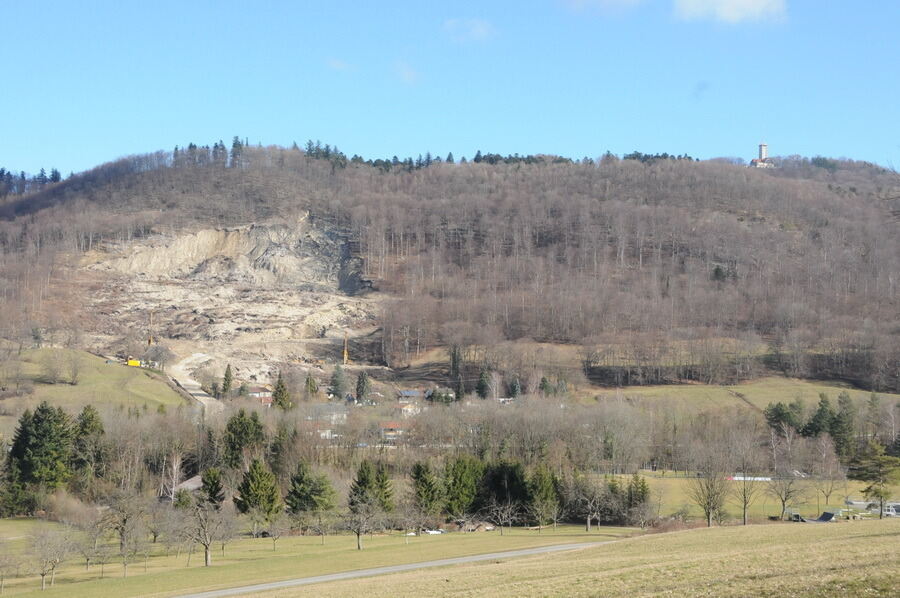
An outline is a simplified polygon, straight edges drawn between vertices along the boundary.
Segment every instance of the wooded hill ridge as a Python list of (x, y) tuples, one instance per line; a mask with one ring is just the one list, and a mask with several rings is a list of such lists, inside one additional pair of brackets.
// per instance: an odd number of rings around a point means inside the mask
[(235, 138), (230, 150), (220, 143), (124, 158), (71, 177), (6, 195), (0, 205), (0, 276), (4, 316), (1, 335), (50, 324), (53, 301), (64, 301), (65, 257), (109, 241), (134, 239), (153, 232), (291, 219), (308, 210), (311, 222), (330, 227), (363, 262), (364, 273), (385, 296), (373, 359), (392, 367), (408, 366), (415, 353), (436, 346), (471, 348), (520, 339), (580, 346), (586, 373), (605, 383), (642, 383), (689, 379), (716, 382), (751, 376), (762, 366), (794, 375), (842, 378), (876, 391), (900, 389), (900, 235), (900, 175), (869, 163), (819, 158), (781, 157), (778, 169), (755, 170), (723, 160), (696, 161), (685, 156), (635, 154), (577, 161), (557, 157), (481, 155), (469, 163), (433, 158), (367, 161), (318, 144), (289, 148), (252, 146)]

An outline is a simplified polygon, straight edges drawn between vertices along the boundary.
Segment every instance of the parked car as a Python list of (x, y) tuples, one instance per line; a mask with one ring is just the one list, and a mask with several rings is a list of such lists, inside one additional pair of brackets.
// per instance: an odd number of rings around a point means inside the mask
[[(886, 504), (882, 513), (882, 517), (900, 517), (900, 505), (894, 504)], [(876, 504), (871, 510), (875, 515), (879, 514), (879, 507)]]

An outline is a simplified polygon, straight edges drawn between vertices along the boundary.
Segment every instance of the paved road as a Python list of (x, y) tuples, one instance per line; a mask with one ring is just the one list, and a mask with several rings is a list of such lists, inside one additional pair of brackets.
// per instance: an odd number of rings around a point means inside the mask
[(349, 571), (331, 574), (272, 582), (183, 595), (176, 598), (220, 598), (314, 584), (409, 571), (421, 569), (502, 559), (579, 549), (608, 544), (614, 541), (563, 544), (509, 551), (452, 558), (422, 562)]
[(211, 357), (202, 353), (195, 353), (170, 367), (169, 372), (172, 378), (189, 394), (196, 400), (203, 405), (204, 409), (207, 413), (218, 413), (224, 409), (224, 405), (206, 392), (202, 390), (200, 383), (190, 377), (190, 370)]

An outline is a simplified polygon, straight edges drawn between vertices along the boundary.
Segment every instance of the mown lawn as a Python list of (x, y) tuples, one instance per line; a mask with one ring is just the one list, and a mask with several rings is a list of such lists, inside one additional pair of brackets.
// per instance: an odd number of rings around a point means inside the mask
[(331, 598), (439, 596), (499, 598), (617, 596), (632, 598), (645, 596), (794, 597), (898, 596), (900, 572), (895, 554), (900, 541), (900, 520), (827, 524), (781, 524), (703, 529), (643, 536), (592, 548), (555, 554), (438, 568), (373, 578), (337, 582), (251, 595), (284, 598), (307, 596)]
[[(541, 532), (516, 528), (503, 532), (456, 533), (407, 537), (398, 533), (366, 537), (363, 551), (356, 550), (355, 537), (347, 535), (327, 536), (323, 547), (318, 537), (293, 536), (281, 538), (274, 552), (272, 540), (246, 538), (227, 544), (224, 558), (218, 547), (213, 555), (213, 567), (204, 568), (202, 552), (195, 552), (187, 568), (187, 554), (165, 556), (163, 545), (156, 545), (146, 564), (142, 561), (129, 565), (128, 578), (122, 579), (122, 565), (115, 561), (105, 566), (105, 579), (99, 579), (100, 569), (95, 565), (88, 573), (75, 554), (57, 574), (55, 587), (39, 594), (43, 596), (88, 597), (170, 596), (184, 593), (356, 569), (445, 558), (546, 545), (594, 540), (606, 541), (637, 533), (634, 529), (615, 527), (598, 528), (586, 535), (581, 526), (562, 526), (557, 530), (545, 529)], [(7, 593), (17, 595), (37, 595), (40, 591), (39, 577), (7, 579)], [(0, 536), (4, 536), (8, 525), (21, 531), (22, 520), (1, 520)]]

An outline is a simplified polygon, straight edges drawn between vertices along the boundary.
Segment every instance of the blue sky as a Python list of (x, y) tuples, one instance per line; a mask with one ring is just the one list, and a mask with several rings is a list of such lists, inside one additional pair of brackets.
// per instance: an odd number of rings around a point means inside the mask
[(42, 166), (76, 172), (123, 155), (231, 138), (235, 133), (255, 143), (287, 145), (313, 138), (368, 157), (432, 153), (472, 156), (477, 149), (503, 153), (554, 153), (578, 157), (633, 151), (687, 153), (700, 158), (727, 156), (754, 157), (758, 142), (767, 141), (772, 154), (844, 156), (900, 167), (900, 3), (893, 0), (852, 2), (799, 0), (532, 0), (483, 2), (226, 2), (55, 2), (0, 0), (0, 115), (0, 165), (35, 172)]

